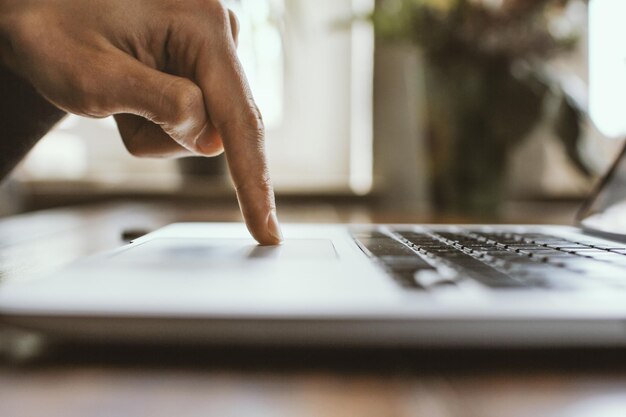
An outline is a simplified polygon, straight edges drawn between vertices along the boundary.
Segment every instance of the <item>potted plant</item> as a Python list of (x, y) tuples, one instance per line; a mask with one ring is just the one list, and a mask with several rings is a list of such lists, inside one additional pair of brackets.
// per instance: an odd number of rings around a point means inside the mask
[(384, 39), (410, 41), (418, 46), (422, 54), (424, 84), (426, 96), (426, 139), (429, 152), (432, 198), (436, 208), (449, 212), (484, 215), (496, 214), (505, 193), (505, 174), (510, 153), (544, 117), (548, 107), (554, 109), (552, 122), (556, 136), (561, 139), (571, 159), (583, 172), (587, 171), (578, 154), (577, 147), (581, 134), (580, 124), (584, 115), (567, 94), (557, 79), (550, 77), (545, 69), (546, 61), (572, 49), (576, 45), (578, 34), (564, 19), (564, 11), (570, 0), (379, 0), (371, 18), (378, 36)]

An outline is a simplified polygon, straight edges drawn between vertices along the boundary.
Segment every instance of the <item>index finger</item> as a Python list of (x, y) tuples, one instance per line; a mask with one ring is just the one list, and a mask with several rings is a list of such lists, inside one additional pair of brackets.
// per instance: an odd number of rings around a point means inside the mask
[(236, 53), (235, 44), (231, 34), (230, 19), (227, 15), (223, 35), (225, 39), (211, 40), (211, 48), (206, 48), (198, 59), (196, 79), (203, 92), (209, 117), (222, 138), (226, 156), (241, 210), (247, 226), (254, 238), (261, 244), (278, 244), (283, 240), (276, 214), (275, 199), (269, 173), (264, 144), (265, 131), (261, 115), (255, 103), (245, 75)]

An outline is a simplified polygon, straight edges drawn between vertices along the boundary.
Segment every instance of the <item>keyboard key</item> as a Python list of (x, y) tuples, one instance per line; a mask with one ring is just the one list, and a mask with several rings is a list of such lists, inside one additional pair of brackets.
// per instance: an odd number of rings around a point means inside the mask
[(425, 289), (415, 279), (416, 273), (426, 270), (436, 274), (436, 269), (407, 245), (389, 236), (384, 235), (376, 237), (356, 238), (357, 244), (369, 255), (375, 258), (385, 270), (389, 272), (400, 285), (407, 288), (420, 289)]
[(375, 257), (392, 256), (417, 256), (412, 249), (394, 239), (387, 236), (387, 237), (364, 238), (360, 239), (357, 238), (357, 242), (359, 242), (361, 247), (364, 248)]
[(622, 250), (626, 251), (626, 247), (613, 244), (594, 244), (596, 243), (589, 245), (592, 247), (597, 249), (610, 250), (616, 250), (614, 251)]
[(423, 270), (415, 273), (413, 277), (417, 284), (424, 288), (428, 289), (436, 287), (447, 286), (453, 286), (457, 284), (454, 278), (449, 276), (443, 275), (434, 271), (430, 270)]

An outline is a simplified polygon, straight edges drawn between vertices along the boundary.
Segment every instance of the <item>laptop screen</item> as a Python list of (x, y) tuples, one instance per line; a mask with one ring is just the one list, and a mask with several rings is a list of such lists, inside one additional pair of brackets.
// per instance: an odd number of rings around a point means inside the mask
[(587, 202), (582, 208), (579, 214), (579, 222), (584, 229), (610, 235), (617, 238), (626, 240), (626, 144), (611, 168)]

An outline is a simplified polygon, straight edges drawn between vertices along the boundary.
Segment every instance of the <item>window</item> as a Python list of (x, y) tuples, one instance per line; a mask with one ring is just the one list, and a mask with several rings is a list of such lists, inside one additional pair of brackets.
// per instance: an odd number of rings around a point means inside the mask
[(610, 137), (620, 137), (626, 135), (626, 118), (624, 112), (626, 105), (626, 26), (624, 22), (626, 15), (626, 2), (622, 0), (591, 0), (590, 5), (589, 27), (590, 67), (590, 114), (596, 126), (600, 129), (602, 133)]

